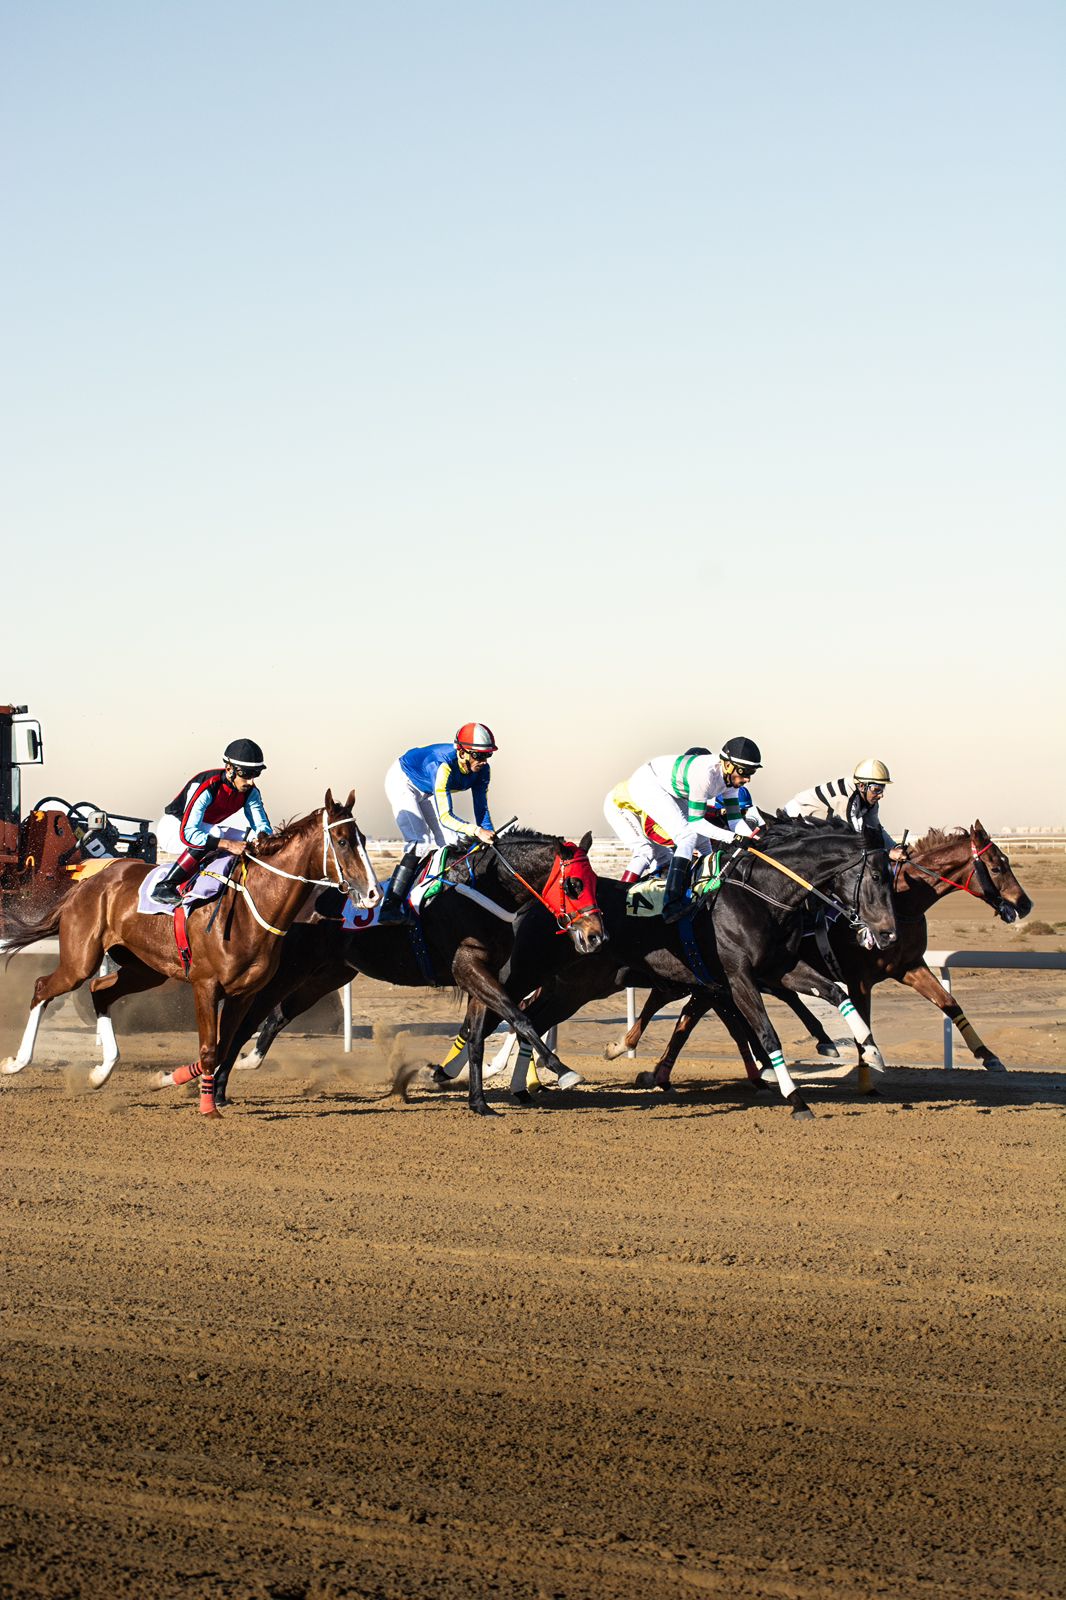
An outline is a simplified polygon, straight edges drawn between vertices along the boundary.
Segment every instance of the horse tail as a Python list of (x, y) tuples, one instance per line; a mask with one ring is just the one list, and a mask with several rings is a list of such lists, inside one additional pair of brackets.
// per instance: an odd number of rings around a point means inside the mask
[(62, 913), (66, 899), (73, 884), (65, 886), (58, 900), (35, 913), (28, 910), (4, 909), (4, 933), (0, 944), (6, 956), (5, 970), (14, 954), (38, 941), (58, 934)]

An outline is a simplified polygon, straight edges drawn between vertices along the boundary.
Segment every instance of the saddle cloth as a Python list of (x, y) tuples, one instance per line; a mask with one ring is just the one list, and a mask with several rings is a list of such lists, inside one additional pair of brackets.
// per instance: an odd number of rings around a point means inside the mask
[[(626, 916), (631, 917), (661, 916), (665, 893), (666, 881), (665, 875), (641, 879), (629, 886), (626, 899)], [(692, 900), (716, 893), (721, 884), (721, 851), (715, 850), (699, 857), (695, 865), (692, 880)]]
[[(438, 894), (445, 886), (442, 875), (446, 865), (449, 852), (454, 847), (444, 846), (434, 850), (424, 864), (405, 902), (408, 913), (416, 917), (424, 905)], [(384, 902), (384, 895), (373, 908), (355, 907), (350, 898), (346, 900), (341, 924), (346, 930), (360, 931), (377, 925), (380, 907)], [(382, 886), (386, 894), (388, 884)]]
[[(221, 853), (206, 859), (196, 877), (184, 890), (182, 902), (187, 912), (195, 905), (205, 903), (215, 899), (221, 894), (226, 881), (236, 866), (239, 858)], [(169, 868), (164, 864), (151, 869), (142, 881), (138, 893), (138, 913), (146, 915), (173, 915), (175, 907), (160, 903), (153, 898), (155, 886)]]

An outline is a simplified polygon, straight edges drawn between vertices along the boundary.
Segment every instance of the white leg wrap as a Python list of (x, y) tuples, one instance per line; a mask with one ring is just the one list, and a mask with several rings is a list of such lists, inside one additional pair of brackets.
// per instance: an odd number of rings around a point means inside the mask
[(505, 1031), (502, 1036), (502, 1041), (497, 1049), (483, 1066), (483, 1077), (485, 1081), (495, 1077), (505, 1071), (511, 1059), (512, 1053), (518, 1046), (517, 1036), (509, 1031)]
[(524, 1091), (527, 1085), (529, 1071), (532, 1066), (532, 1054), (529, 1046), (516, 1040), (517, 1048), (514, 1058), (509, 1088), (510, 1092), (514, 1094)]
[(770, 1058), (772, 1071), (783, 1097), (788, 1098), (796, 1092), (796, 1086), (789, 1073), (785, 1064), (783, 1054), (779, 1051), (771, 1051)]
[(100, 1087), (107, 1081), (119, 1057), (119, 1051), (112, 1022), (108, 1016), (99, 1016), (97, 1020), (97, 1038), (104, 1052), (102, 1061), (92, 1068), (89, 1075), (89, 1081), (93, 1087)]
[(264, 1058), (259, 1054), (257, 1045), (253, 1044), (249, 1050), (237, 1060), (234, 1064), (236, 1070), (253, 1070), (259, 1068)]
[(31, 1008), (22, 1039), (16, 1055), (0, 1062), (0, 1072), (11, 1074), (20, 1071), (32, 1061), (38, 1029), (45, 1006), (45, 1001)]

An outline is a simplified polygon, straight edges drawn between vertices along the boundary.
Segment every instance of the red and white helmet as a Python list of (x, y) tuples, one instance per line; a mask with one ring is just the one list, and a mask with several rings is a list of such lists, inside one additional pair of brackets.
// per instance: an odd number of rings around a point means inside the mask
[(489, 756), (498, 749), (491, 730), (488, 726), (479, 722), (470, 722), (460, 727), (455, 736), (456, 745), (461, 749), (482, 756)]

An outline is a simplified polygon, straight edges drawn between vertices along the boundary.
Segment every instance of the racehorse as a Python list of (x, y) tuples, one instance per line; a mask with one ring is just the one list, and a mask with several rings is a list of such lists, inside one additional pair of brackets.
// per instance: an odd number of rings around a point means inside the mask
[(30, 1015), (17, 1055), (0, 1063), (0, 1072), (17, 1073), (30, 1063), (42, 1012), (52, 1000), (77, 988), (99, 968), (105, 950), (117, 964), (116, 972), (94, 979), (90, 986), (105, 1057), (89, 1074), (94, 1088), (106, 1082), (120, 1054), (108, 1011), (122, 995), (150, 989), (174, 976), (192, 983), (199, 1035), (200, 1111), (215, 1116), (214, 1072), (217, 1060), (255, 992), (274, 976), (286, 933), (312, 885), (334, 885), (358, 897), (366, 906), (378, 903), (380, 890), (353, 812), (354, 790), (341, 807), (327, 790), (322, 808), (247, 848), (225, 886), (235, 897), (224, 916), (206, 904), (190, 910), (187, 920), (188, 951), (180, 952), (172, 919), (138, 912), (138, 890), (151, 867), (139, 861), (117, 861), (95, 876), (68, 888), (59, 907), (35, 922), (17, 921), (6, 944), (12, 952), (59, 932), (59, 967), (35, 983)]
[[(1033, 904), (1014, 874), (1007, 856), (991, 839), (978, 818), (971, 827), (945, 832), (934, 828), (907, 848), (907, 858), (895, 868), (893, 896), (899, 936), (895, 944), (875, 951), (863, 948), (838, 921), (827, 930), (833, 960), (846, 980), (851, 1001), (867, 1029), (872, 1025), (872, 988), (889, 977), (927, 998), (948, 1016), (977, 1060), (991, 1071), (1005, 1071), (999, 1057), (983, 1043), (958, 1003), (924, 962), (928, 936), (926, 913), (937, 900), (952, 892), (965, 892), (989, 905), (1000, 919), (1009, 924), (1029, 914)], [(693, 992), (652, 1075), (640, 1074), (636, 1080), (664, 1088), (687, 1037), (709, 1007), (706, 994)], [(609, 1060), (636, 1046), (654, 1013), (676, 996), (674, 991), (652, 990), (638, 1020), (621, 1041), (606, 1047)], [(836, 1048), (819, 1019), (795, 995), (779, 994), (808, 1027), (821, 1055), (837, 1055)], [(826, 962), (808, 937), (803, 951), (813, 965), (826, 972)], [(860, 1046), (860, 1087), (871, 1088)]]
[(416, 924), (345, 930), (338, 920), (296, 925), (283, 943), (279, 968), (271, 983), (256, 996), (220, 1063), (218, 1082), (222, 1097), (238, 1050), (257, 1028), (258, 1037), (248, 1062), (257, 1066), (284, 1025), (357, 974), (405, 986), (455, 985), (467, 995), (470, 1054), (469, 1106), (477, 1115), (495, 1115), (485, 1099), (482, 1078), (484, 1022), (489, 1007), (505, 1018), (524, 1040), (560, 1075), (567, 1070), (500, 985), (499, 974), (511, 953), (516, 914), (537, 901), (547, 910), (551, 935), (568, 934), (567, 947), (583, 960), (600, 947), (605, 933), (597, 898), (597, 880), (588, 861), (591, 832), (575, 846), (561, 838), (518, 829), (502, 834), (493, 846), (479, 845), (444, 869), (449, 886), (423, 905)]
[[(836, 1004), (850, 1020), (854, 1008), (840, 996), (841, 985), (813, 968), (800, 954), (803, 903), (811, 892), (831, 901), (852, 929), (862, 924), (880, 947), (890, 947), (896, 937), (890, 882), (880, 833), (859, 836), (843, 823), (814, 824), (779, 818), (753, 841), (739, 841), (723, 872), (718, 893), (699, 902), (687, 922), (666, 925), (660, 917), (627, 916), (628, 886), (601, 877), (600, 899), (609, 941), (594, 958), (577, 963), (555, 948), (546, 936), (545, 919), (529, 914), (518, 931), (506, 986), (512, 998), (541, 991), (529, 1004), (526, 1013), (540, 1031), (566, 1019), (591, 1000), (604, 997), (630, 985), (666, 985), (671, 995), (699, 989), (703, 998), (718, 1011), (749, 1065), (744, 1046), (745, 1032), (737, 1029), (734, 1007), (770, 1061), (769, 1069), (796, 1117), (812, 1116), (786, 1069), (779, 1040), (762, 1003), (760, 985), (814, 993)], [(856, 1034), (880, 1061), (866, 1027), (855, 1024)]]

